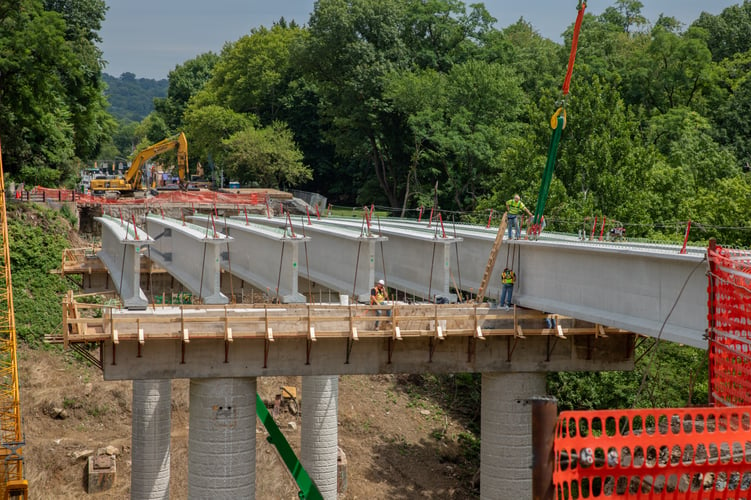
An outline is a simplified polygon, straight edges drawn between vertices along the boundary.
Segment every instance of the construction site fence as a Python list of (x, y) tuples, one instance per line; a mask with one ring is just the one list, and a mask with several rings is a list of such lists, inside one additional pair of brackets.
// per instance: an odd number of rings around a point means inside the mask
[(708, 321), (710, 397), (714, 405), (731, 406), (751, 405), (751, 251), (730, 249), (715, 245), (710, 245), (708, 252), (709, 265), (708, 296)]
[[(46, 188), (37, 186), (30, 190), (18, 189), (11, 196), (19, 201), (43, 203), (48, 202), (75, 202), (80, 204), (101, 205), (135, 204), (146, 205), (156, 205), (170, 203), (175, 203), (201, 205), (235, 205), (239, 207), (243, 205), (268, 205), (272, 202), (270, 195), (264, 192), (240, 193), (229, 193), (203, 190), (199, 191), (160, 191), (158, 195), (146, 197), (123, 197), (115, 199), (78, 192), (75, 190)], [(275, 209), (272, 205), (269, 209)]]
[(559, 500), (592, 499), (751, 499), (751, 407), (721, 408), (697, 408), (588, 411), (564, 411), (559, 414), (554, 445), (555, 465), (554, 476), (555, 498)]

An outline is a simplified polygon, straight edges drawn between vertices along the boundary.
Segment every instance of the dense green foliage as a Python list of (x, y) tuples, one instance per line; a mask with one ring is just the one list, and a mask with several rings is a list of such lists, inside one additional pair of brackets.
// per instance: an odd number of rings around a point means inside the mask
[(55, 210), (35, 205), (10, 203), (7, 208), (8, 213), (9, 238), (17, 336), (28, 343), (35, 344), (42, 342), (44, 335), (58, 332), (60, 327), (61, 295), (70, 287), (59, 275), (49, 272), (60, 268), (63, 249), (69, 247), (68, 238), (70, 223)]
[(708, 404), (708, 358), (705, 350), (682, 346), (668, 342), (658, 342), (653, 339), (642, 339), (635, 352), (635, 370), (630, 372), (552, 373), (548, 376), (548, 392), (558, 398), (559, 409), (605, 409), (700, 406)]
[[(573, 7), (564, 45), (543, 38), (524, 19), (499, 31), (482, 4), (467, 5), (460, 1), (318, 0), (306, 27), (281, 21), (270, 28), (260, 28), (225, 47), (220, 55), (203, 54), (170, 72), (170, 97), (157, 102), (157, 114), (170, 131), (185, 130), (192, 145), (192, 156), (250, 183), (288, 186), (304, 182), (304, 187), (327, 195), (333, 202), (353, 205), (375, 202), (403, 215), (414, 214), (417, 207), (431, 204), (469, 219), (502, 205), (515, 191), (534, 206), (550, 135), (549, 117), (562, 102), (561, 88), (576, 11)], [(751, 244), (751, 204), (743, 203), (751, 187), (746, 169), (749, 158), (748, 67), (751, 54), (751, 2), (728, 9), (718, 16), (703, 15), (688, 28), (672, 18), (645, 19), (638, 0), (617, 0), (600, 15), (585, 15), (571, 93), (565, 101), (567, 115), (546, 217), (554, 229), (577, 231), (587, 226), (595, 215), (627, 226), (627, 235), (664, 239), (681, 239), (687, 220), (694, 221), (693, 241), (702, 241), (716, 235), (727, 244)], [(289, 154), (277, 149), (274, 158), (301, 156), (311, 172), (293, 178), (270, 177), (251, 163), (266, 151), (276, 150), (274, 129), (292, 132)], [(254, 138), (256, 152), (240, 147), (232, 137)]]
[[(134, 150), (184, 130), (191, 146), (191, 164), (200, 161), (212, 177), (221, 171), (244, 183), (274, 187), (298, 186), (323, 193), (333, 202), (352, 205), (374, 202), (404, 216), (414, 214), (419, 206), (433, 206), (471, 220), (500, 207), (515, 191), (534, 207), (550, 136), (549, 117), (563, 103), (568, 113), (547, 208), (547, 221), (555, 230), (578, 231), (596, 216), (627, 225), (627, 236), (679, 240), (688, 220), (694, 221), (693, 241), (716, 236), (725, 244), (751, 244), (751, 204), (742, 202), (751, 190), (750, 166), (751, 1), (736, 5), (715, 16), (704, 13), (688, 27), (669, 17), (644, 18), (640, 0), (616, 0), (599, 15), (585, 14), (570, 95), (564, 100), (560, 88), (566, 67), (576, 10), (572, 1), (571, 18), (563, 22), (565, 44), (545, 40), (523, 19), (500, 30), (483, 5), (453, 0), (318, 0), (306, 26), (280, 21), (226, 44), (220, 54), (204, 53), (173, 68), (167, 82), (151, 82), (126, 72), (119, 79), (101, 75), (101, 54), (95, 43), (106, 8), (103, 0), (12, 0), (0, 8), (0, 119), (9, 172), (28, 180), (65, 181), (76, 161), (129, 156)], [(119, 127), (107, 116), (102, 95), (108, 96)]]
[(115, 126), (114, 120), (107, 114), (101, 74), (101, 51), (96, 44), (106, 8), (103, 0), (66, 1), (62, 0), (9, 0), (0, 5), (0, 128), (2, 132), (5, 171), (19, 175), (23, 167), (38, 168), (43, 166), (57, 171), (55, 182), (72, 175), (77, 158), (88, 158), (96, 155), (101, 144), (108, 139)]
[(144, 78), (138, 78), (132, 73), (126, 72), (117, 77), (104, 73), (103, 80), (107, 87), (105, 94), (110, 104), (109, 113), (120, 122), (127, 122), (131, 121), (138, 122), (142, 120), (154, 110), (154, 99), (163, 98), (167, 95), (169, 80), (156, 80)]

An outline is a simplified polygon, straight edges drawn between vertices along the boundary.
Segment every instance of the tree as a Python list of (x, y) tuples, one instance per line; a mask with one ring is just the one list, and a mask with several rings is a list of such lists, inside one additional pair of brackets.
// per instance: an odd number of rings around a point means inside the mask
[(116, 122), (106, 113), (107, 103), (104, 96), (104, 86), (101, 71), (103, 65), (102, 52), (96, 44), (102, 41), (98, 33), (104, 20), (107, 7), (104, 0), (45, 0), (45, 10), (59, 12), (65, 22), (65, 39), (75, 57), (75, 62), (60, 72), (62, 82), (66, 89), (65, 93), (74, 133), (75, 153), (79, 158), (90, 158), (96, 155), (101, 143), (107, 141), (116, 127)]
[(701, 28), (708, 34), (707, 45), (712, 54), (713, 60), (718, 62), (740, 53), (744, 53), (751, 50), (751, 3), (744, 0), (742, 4), (730, 6), (717, 16), (704, 12), (700, 16), (692, 25), (692, 27)]
[(257, 121), (251, 116), (245, 115), (217, 105), (199, 106), (191, 103), (186, 111), (184, 118), (186, 135), (188, 139), (191, 153), (190, 158), (198, 159), (209, 164), (215, 159), (220, 161), (223, 151), (222, 142), (238, 132), (257, 125)]
[(671, 108), (683, 106), (702, 111), (705, 105), (704, 95), (715, 84), (715, 75), (711, 62), (711, 54), (706, 44), (704, 31), (693, 28), (681, 36), (657, 26), (653, 31), (650, 43), (640, 57), (631, 57), (626, 75), (623, 79), (623, 93), (627, 103), (642, 105), (648, 113), (658, 112), (665, 113)]
[(302, 155), (295, 145), (290, 131), (282, 124), (275, 122), (272, 126), (260, 129), (249, 127), (233, 135), (222, 142), (226, 150), (223, 159), (226, 174), (244, 184), (267, 187), (282, 188), (289, 186), (294, 186), (311, 178), (312, 174), (311, 170), (302, 163)]
[(70, 164), (75, 153), (74, 133), (70, 118), (70, 110), (65, 101), (65, 87), (61, 79), (61, 68), (66, 68), (75, 64), (75, 56), (64, 38), (65, 23), (59, 14), (44, 11), (40, 2), (35, 0), (20, 0), (16, 8), (3, 11), (4, 16), (0, 21), (0, 104), (0, 127), (3, 131), (3, 148), (6, 171), (18, 173), (22, 165), (52, 165), (61, 167)]
[(240, 113), (252, 113), (258, 116), (266, 125), (277, 119), (280, 108), (280, 99), (284, 97), (288, 83), (299, 74), (299, 69), (292, 65), (292, 54), (299, 49), (307, 33), (297, 25), (275, 24), (270, 30), (264, 27), (256, 28), (248, 35), (225, 47), (221, 58), (214, 69), (214, 75), (208, 85), (208, 92), (213, 98), (215, 104), (220, 104)]
[(435, 0), (431, 1), (415, 0), (408, 0), (406, 4), (402, 38), (411, 55), (414, 64), (419, 68), (429, 68), (444, 72), (449, 71), (454, 64), (463, 62), (472, 57), (477, 50), (477, 42), (485, 37), (492, 29), (492, 25), (496, 20), (488, 13), (483, 4), (471, 4), (471, 11), (467, 13), (465, 4), (458, 0)]
[(163, 98), (157, 98), (153, 100), (155, 110), (160, 114), (171, 131), (179, 131), (183, 125), (183, 114), (190, 98), (203, 88), (212, 76), (214, 68), (220, 57), (210, 51), (185, 62), (169, 72), (167, 96)]
[(61, 10), (57, 12), (44, 10), (42, 0), (17, 0), (3, 5), (0, 15), (0, 128), (4, 131), (3, 144), (6, 155), (6, 169), (12, 173), (18, 173), (22, 166), (35, 167), (43, 166), (59, 171), (61, 177), (72, 175), (75, 157), (86, 158), (95, 155), (99, 146), (114, 128), (114, 123), (105, 112), (106, 102), (103, 97), (100, 71), (101, 55), (94, 43), (104, 10), (103, 3), (93, 0), (85, 2), (51, 2), (49, 7)]
[(401, 38), (400, 28), (405, 6), (400, 0), (319, 0), (310, 19), (310, 39), (306, 46), (305, 59), (308, 63), (307, 70), (321, 95), (321, 116), (329, 128), (324, 137), (335, 146), (338, 157), (348, 159), (347, 163), (362, 165), (369, 161), (372, 169), (371, 179), (376, 182), (390, 206), (400, 206), (400, 183), (406, 176), (403, 167), (409, 163), (403, 146), (405, 124), (401, 118), (390, 109), (382, 94), (386, 75), (409, 66), (408, 50)]
[(640, 13), (643, 6), (642, 2), (638, 0), (617, 0), (614, 7), (613, 6), (606, 8), (604, 12), (600, 16), (602, 20), (619, 28), (626, 33), (630, 33), (634, 27), (639, 28), (647, 24), (647, 19)]

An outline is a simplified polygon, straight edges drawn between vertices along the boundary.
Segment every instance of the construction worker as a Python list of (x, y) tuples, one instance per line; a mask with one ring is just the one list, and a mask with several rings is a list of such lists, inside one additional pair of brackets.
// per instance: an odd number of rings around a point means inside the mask
[[(388, 293), (385, 287), (385, 283), (383, 279), (380, 279), (371, 290), (370, 297), (370, 305), (387, 305)], [(376, 315), (380, 316), (384, 313), (384, 309), (376, 309)], [(385, 310), (387, 316), (391, 316), (391, 310)], [(374, 327), (377, 329), (380, 323), (377, 320)]]
[(502, 290), (500, 301), (500, 305), (503, 305), (505, 310), (508, 311), (510, 309), (513, 292), (513, 289), (516, 278), (514, 271), (506, 267), (501, 274)]
[(520, 239), (520, 218), (525, 211), (529, 217), (533, 216), (521, 200), (519, 194), (514, 194), (513, 199), (506, 201), (506, 209), (508, 216), (508, 239), (512, 239), (512, 229), (515, 229), (516, 233), (516, 239)]

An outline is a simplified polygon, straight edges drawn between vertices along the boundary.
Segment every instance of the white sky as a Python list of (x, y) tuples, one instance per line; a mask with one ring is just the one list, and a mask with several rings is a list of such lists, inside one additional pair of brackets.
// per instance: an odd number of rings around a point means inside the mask
[[(161, 79), (175, 66), (204, 52), (212, 51), (219, 53), (225, 42), (236, 40), (258, 26), (269, 26), (282, 16), (288, 21), (293, 19), (300, 24), (307, 24), (315, 0), (108, 0), (109, 9), (101, 33), (104, 58), (108, 63), (104, 71), (117, 77), (124, 72), (133, 72), (138, 77)], [(562, 33), (575, 19), (578, 0), (485, 0), (484, 4), (492, 16), (498, 20), (497, 27), (501, 28), (512, 24), (522, 17), (529, 22), (544, 36), (560, 42)], [(743, 2), (730, 0), (641, 0), (644, 5), (641, 13), (653, 23), (662, 12), (688, 25), (703, 11), (718, 15), (724, 8)], [(616, 0), (588, 0), (587, 12), (598, 15)], [(476, 0), (464, 0), (468, 6)]]

